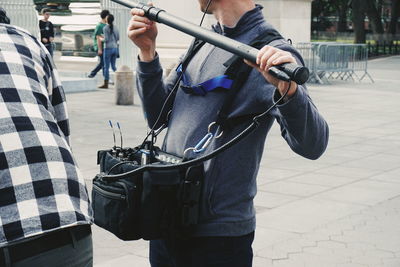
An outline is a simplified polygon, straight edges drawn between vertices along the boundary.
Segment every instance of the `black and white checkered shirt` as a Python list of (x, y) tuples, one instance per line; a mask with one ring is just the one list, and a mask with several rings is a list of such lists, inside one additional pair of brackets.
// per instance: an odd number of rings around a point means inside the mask
[(0, 24), (0, 247), (22, 239), (58, 229), (75, 225), (91, 223), (91, 213), (87, 190), (82, 176), (73, 157), (68, 143), (69, 127), (64, 92), (56, 70), (46, 49), (33, 37), (23, 30), (9, 25)]

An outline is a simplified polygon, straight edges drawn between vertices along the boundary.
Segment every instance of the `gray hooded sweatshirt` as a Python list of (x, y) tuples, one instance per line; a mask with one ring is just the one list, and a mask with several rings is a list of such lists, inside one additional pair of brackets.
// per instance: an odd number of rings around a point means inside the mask
[[(253, 200), (256, 194), (256, 180), (267, 134), (275, 120), (279, 123), (282, 136), (293, 151), (302, 156), (311, 159), (317, 159), (325, 151), (328, 141), (328, 126), (309, 97), (306, 87), (299, 85), (297, 91), (287, 102), (277, 105), (262, 122), (259, 127), (243, 140), (214, 158), (205, 162), (205, 176), (200, 214), (200, 222), (196, 227), (194, 236), (239, 236), (247, 234), (255, 230), (256, 221)], [(208, 125), (216, 120), (217, 114), (224, 101), (227, 91), (217, 89), (203, 96), (188, 94), (179, 89), (176, 95), (163, 147), (166, 151), (181, 156), (186, 148), (195, 146), (207, 133)], [(158, 56), (151, 62), (138, 62), (137, 73), (137, 83), (139, 94), (142, 100), (145, 116), (150, 127), (154, 124), (163, 103), (177, 79), (177, 73), (173, 71), (165, 81), (162, 80), (163, 73)], [(275, 102), (279, 94), (274, 86), (268, 83), (258, 71), (253, 69), (248, 79), (236, 96), (231, 107), (230, 118), (263, 112)], [(233, 54), (206, 43), (191, 60), (185, 72), (186, 78), (193, 86), (225, 73), (226, 67), (223, 65)], [(235, 27), (230, 28), (217, 24), (212, 28), (217, 33), (247, 44), (273, 26), (265, 22), (261, 11), (262, 7), (258, 7), (244, 14)], [(229, 141), (249, 125), (251, 121), (224, 132), (221, 138), (213, 140), (206, 150), (197, 157), (207, 154)], [(299, 53), (284, 40), (276, 40), (269, 44), (284, 50), (289, 51), (301, 62)]]

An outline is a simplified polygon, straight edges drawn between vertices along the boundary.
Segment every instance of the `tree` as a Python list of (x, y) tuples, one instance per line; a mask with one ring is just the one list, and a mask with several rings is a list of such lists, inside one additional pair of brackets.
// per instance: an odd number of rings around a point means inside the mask
[(388, 32), (392, 34), (396, 34), (397, 27), (400, 14), (400, 0), (392, 0), (391, 9), (391, 18), (389, 26)]
[(355, 43), (365, 43), (366, 41), (365, 27), (364, 23), (365, 17), (365, 10), (364, 8), (365, 0), (352, 0), (352, 6), (351, 4), (353, 16), (352, 21), (353, 19), (353, 28), (355, 35)]
[(349, 4), (349, 0), (339, 0), (335, 1), (332, 1), (333, 8), (338, 18), (338, 22), (337, 31), (340, 32), (345, 32), (347, 29), (347, 21), (348, 13), (350, 5)]
[(365, 12), (368, 17), (370, 24), (371, 24), (373, 33), (378, 34), (383, 34), (384, 32), (381, 16), (377, 8), (377, 1), (375, 0), (365, 0), (365, 4), (364, 2), (365, 8)]
[(316, 0), (312, 2), (312, 30), (320, 31), (324, 31), (329, 27), (329, 23), (326, 18), (326, 17), (330, 16), (330, 14), (329, 1), (325, 0)]
[(338, 26), (337, 31), (340, 32), (345, 32), (347, 29), (347, 13), (348, 9), (347, 7), (343, 7), (339, 9), (338, 10), (338, 18), (339, 18), (338, 22)]
[(347, 20), (349, 8), (349, 0), (338, 0), (334, 1), (330, 0), (314, 0), (312, 3), (312, 15), (313, 21), (318, 21), (314, 28), (318, 27), (318, 30), (326, 30), (323, 27), (329, 26), (329, 23), (320, 23), (326, 21), (326, 17), (333, 16), (339, 17), (338, 18), (337, 32), (342, 32), (346, 31), (347, 27)]
[[(332, 17), (338, 17), (337, 32), (344, 32), (347, 28), (347, 20), (351, 18), (353, 22), (353, 28), (355, 35), (355, 43), (365, 43), (366, 38), (365, 23), (365, 19), (367, 16), (370, 28), (375, 35), (375, 40), (380, 41), (384, 36), (386, 28), (386, 33), (395, 34), (398, 27), (398, 20), (400, 16), (400, 0), (318, 0), (314, 0), (312, 3), (312, 13), (313, 21), (318, 23), (313, 23), (313, 29), (324, 30), (328, 27)], [(389, 14), (387, 7), (390, 3), (390, 21), (389, 26), (384, 28), (382, 17), (383, 12), (384, 12)]]
[(355, 43), (366, 43), (365, 29), (365, 25), (364, 21), (366, 16), (368, 16), (369, 22), (371, 26), (373, 33), (377, 36), (379, 41), (381, 39), (384, 32), (381, 16), (378, 7), (380, 1), (372, 0), (353, 0), (352, 2), (353, 22), (353, 26), (355, 34)]

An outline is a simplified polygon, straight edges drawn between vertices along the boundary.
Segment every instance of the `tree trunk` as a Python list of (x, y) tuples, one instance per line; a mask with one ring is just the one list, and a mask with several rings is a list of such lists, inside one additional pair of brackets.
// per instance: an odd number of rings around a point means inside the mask
[(376, 34), (383, 34), (384, 32), (381, 16), (378, 12), (378, 10), (375, 4), (377, 2), (373, 0), (366, 0), (365, 3), (365, 11), (369, 19), (370, 25), (371, 23), (373, 33)]
[(394, 34), (396, 34), (398, 22), (398, 20), (400, 13), (400, 0), (392, 0), (391, 11), (391, 19), (389, 27), (389, 33)]
[(338, 27), (337, 31), (340, 32), (345, 32), (347, 29), (347, 8), (345, 7), (341, 7), (338, 12), (339, 12), (338, 16), (339, 18), (338, 23)]
[(383, 5), (384, 0), (378, 0), (377, 3), (377, 7), (378, 13), (382, 15)]
[(355, 35), (355, 43), (364, 43), (366, 42), (366, 38), (364, 20), (365, 19), (364, 6), (365, 3), (364, 0), (352, 0), (353, 21), (353, 28)]

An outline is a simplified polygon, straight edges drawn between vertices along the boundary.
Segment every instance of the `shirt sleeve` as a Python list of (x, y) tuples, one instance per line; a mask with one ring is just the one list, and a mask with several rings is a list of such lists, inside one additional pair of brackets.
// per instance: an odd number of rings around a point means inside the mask
[(40, 35), (40, 40), (41, 42), (42, 37), (43, 39), (44, 29), (43, 23), (40, 19), (39, 23)]
[[(329, 137), (329, 128), (327, 123), (319, 112), (317, 108), (314, 104), (309, 95), (305, 85), (298, 85), (296, 92), (287, 102), (277, 104), (277, 108), (272, 113), (280, 125), (282, 138), (284, 138), (292, 150), (298, 154), (309, 159), (316, 159), (320, 157), (326, 149)], [(291, 52), (298, 61), (298, 64), (302, 64), (301, 56), (292, 47), (279, 47), (290, 52)], [(276, 89), (274, 97), (275, 103), (280, 97), (280, 93)]]
[(46, 52), (45, 61), (48, 65), (49, 75), (47, 90), (49, 95), (50, 102), (53, 108), (53, 114), (55, 121), (65, 137), (68, 143), (69, 142), (70, 130), (65, 94), (58, 72), (53, 62), (50, 58), (50, 55)]
[[(276, 118), (281, 128), (281, 135), (287, 142), (293, 151), (300, 155), (310, 159), (316, 159), (320, 157), (327, 147), (329, 136), (329, 128), (327, 123), (319, 112), (309, 96), (305, 87), (303, 86), (299, 86), (294, 96), (284, 103), (277, 106)], [(277, 99), (279, 92), (275, 91), (275, 99)]]
[(54, 38), (54, 26), (50, 21), (49, 30), (50, 28), (49, 32), (49, 36), (53, 38)]
[(94, 34), (94, 36), (97, 36), (103, 34), (103, 31), (101, 30), (101, 26), (102, 25), (98, 24), (95, 29)]
[(104, 42), (107, 42), (110, 36), (110, 29), (108, 25), (106, 25), (103, 29), (104, 38)]
[[(177, 81), (178, 77), (175, 71), (171, 71), (170, 75), (163, 82), (163, 71), (157, 54), (155, 58), (152, 62), (143, 62), (138, 59), (138, 66), (136, 70), (137, 77), (136, 81), (139, 94), (143, 104), (144, 114), (150, 128), (154, 126), (158, 117), (165, 100)], [(174, 97), (172, 95), (171, 101), (168, 102), (164, 111), (168, 111), (171, 106), (172, 106)], [(162, 125), (156, 124), (156, 129)], [(161, 115), (165, 117), (166, 113)]]

